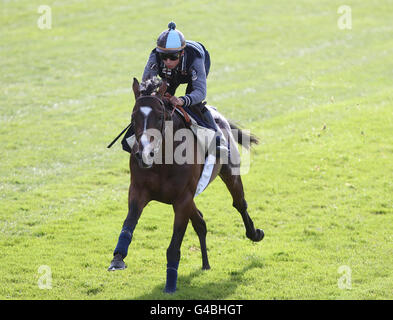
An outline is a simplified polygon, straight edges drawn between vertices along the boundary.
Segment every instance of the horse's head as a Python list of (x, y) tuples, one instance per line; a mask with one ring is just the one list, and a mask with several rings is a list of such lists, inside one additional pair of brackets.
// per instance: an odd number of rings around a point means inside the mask
[(167, 87), (165, 83), (155, 78), (139, 84), (138, 80), (134, 77), (133, 88), (136, 100), (132, 115), (132, 120), (135, 132), (135, 143), (132, 149), (132, 153), (135, 157), (139, 166), (142, 168), (148, 168), (152, 167), (155, 155), (157, 154), (160, 149), (165, 126), (165, 107), (162, 99)]

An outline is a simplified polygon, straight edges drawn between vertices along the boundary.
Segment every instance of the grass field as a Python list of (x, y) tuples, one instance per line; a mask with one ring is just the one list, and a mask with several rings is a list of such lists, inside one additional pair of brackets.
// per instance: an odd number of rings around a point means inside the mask
[[(393, 1), (311, 1), (115, 1), (10, 1), (1, 2), (0, 191), (0, 299), (393, 299), (393, 294)], [(136, 229), (126, 262), (128, 267), (124, 272), (106, 272), (126, 213), (129, 180), (128, 157), (118, 142), (111, 150), (105, 147), (128, 123), (134, 100), (131, 90), (132, 76), (140, 79), (149, 53), (158, 35), (172, 19), (186, 37), (204, 43), (212, 56), (212, 67), (209, 75), (207, 101), (222, 113), (259, 137), (261, 143), (252, 150), (250, 170), (243, 177), (250, 216), (266, 235), (262, 242), (255, 244), (247, 240), (240, 216), (232, 206), (232, 198), (219, 178), (195, 200), (207, 223), (207, 239), (211, 270), (202, 272), (198, 238), (190, 225), (183, 242), (177, 293), (169, 296), (162, 293), (165, 283), (166, 252), (172, 233), (173, 215), (171, 206), (153, 202), (145, 209)], [(340, 29), (338, 8), (345, 4), (352, 9), (352, 29)], [(51, 7), (52, 29), (40, 29), (38, 7), (43, 4)]]

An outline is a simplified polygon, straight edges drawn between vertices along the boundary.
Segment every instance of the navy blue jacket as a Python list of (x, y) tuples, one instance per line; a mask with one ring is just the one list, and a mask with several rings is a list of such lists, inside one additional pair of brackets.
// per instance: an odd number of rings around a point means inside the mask
[(202, 44), (198, 42), (187, 40), (184, 50), (184, 54), (176, 68), (171, 70), (166, 68), (156, 49), (152, 50), (143, 73), (142, 81), (144, 81), (158, 75), (167, 82), (168, 86), (167, 92), (174, 96), (177, 88), (180, 84), (187, 84), (186, 94), (180, 97), (184, 102), (184, 107), (186, 107), (200, 103), (206, 98), (206, 80), (210, 67), (210, 56), (208, 52)]

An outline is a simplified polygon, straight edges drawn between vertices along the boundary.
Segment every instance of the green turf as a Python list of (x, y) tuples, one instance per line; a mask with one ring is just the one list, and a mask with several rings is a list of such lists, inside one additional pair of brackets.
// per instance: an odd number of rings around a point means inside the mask
[[(393, 100), (392, 96), (393, 52), (392, 1), (346, 1), (352, 10), (352, 30), (340, 30), (337, 24), (340, 1), (164, 1), (45, 1), (52, 8), (52, 30), (42, 30), (37, 27), (39, 1), (1, 1), (0, 191), (0, 299), (393, 299), (393, 275)], [(195, 200), (206, 220), (208, 229), (207, 239), (211, 270), (202, 272), (198, 239), (190, 225), (183, 242), (177, 294), (169, 296), (162, 293), (165, 282), (166, 250), (171, 238), (173, 218), (172, 207), (152, 201), (145, 210), (134, 233), (125, 271), (111, 273), (107, 271), (122, 223), (126, 215), (129, 178), (128, 154), (122, 151), (119, 143), (109, 150), (105, 147), (128, 122), (133, 104), (131, 77), (140, 78), (148, 56), (158, 35), (172, 19), (187, 38), (203, 42), (211, 54), (212, 66), (208, 81), (207, 101), (228, 117), (257, 135), (262, 143), (251, 151), (251, 167), (243, 179), (250, 214), (256, 226), (265, 229), (265, 239), (256, 245), (246, 238), (241, 218), (232, 205), (231, 197), (219, 179)], [(38, 284), (45, 276), (38, 268), (49, 265), (52, 275), (51, 289), (40, 289)], [(351, 271), (351, 287), (339, 287), (342, 265)]]

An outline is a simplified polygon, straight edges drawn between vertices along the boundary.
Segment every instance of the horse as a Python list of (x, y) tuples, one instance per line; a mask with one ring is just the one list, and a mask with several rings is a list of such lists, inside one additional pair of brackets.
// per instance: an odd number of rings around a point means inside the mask
[[(166, 252), (167, 259), (166, 282), (164, 293), (174, 293), (177, 288), (177, 272), (181, 254), (180, 249), (185, 232), (190, 220), (199, 239), (202, 257), (202, 270), (210, 269), (207, 251), (206, 240), (207, 228), (202, 212), (197, 208), (194, 199), (198, 181), (202, 173), (204, 163), (198, 163), (196, 143), (194, 145), (194, 162), (181, 164), (163, 162), (158, 163), (146, 161), (148, 155), (153, 156), (158, 150), (149, 145), (153, 138), (146, 133), (148, 129), (154, 129), (164, 136), (158, 147), (161, 152), (161, 159), (164, 160), (166, 144), (164, 140), (169, 138), (164, 135), (167, 123), (172, 120), (174, 132), (180, 129), (190, 130), (181, 115), (174, 111), (165, 97), (167, 87), (165, 82), (161, 81), (154, 83), (140, 82), (134, 77), (132, 87), (135, 98), (135, 103), (132, 113), (132, 123), (135, 129), (135, 142), (131, 151), (129, 164), (131, 179), (128, 196), (128, 213), (122, 227), (108, 272), (127, 268), (123, 259), (128, 255), (128, 248), (132, 240), (133, 233), (144, 208), (149, 202), (153, 200), (172, 205), (174, 212), (174, 221), (172, 238)], [(233, 199), (233, 206), (241, 215), (246, 231), (246, 237), (255, 242), (261, 241), (264, 236), (263, 230), (255, 228), (252, 220), (247, 211), (247, 203), (245, 199), (242, 181), (240, 174), (232, 174), (231, 164), (216, 160), (209, 183), (219, 176), (223, 180)], [(246, 145), (244, 137), (249, 138), (249, 144), (258, 143), (257, 138), (251, 135), (247, 136), (242, 132), (243, 139), (239, 139), (239, 144)], [(229, 139), (230, 129), (237, 128), (234, 124), (223, 121), (219, 126), (224, 128), (226, 123), (226, 134)], [(182, 141), (172, 141), (174, 149)], [(196, 142), (196, 137), (192, 134), (192, 139)]]

